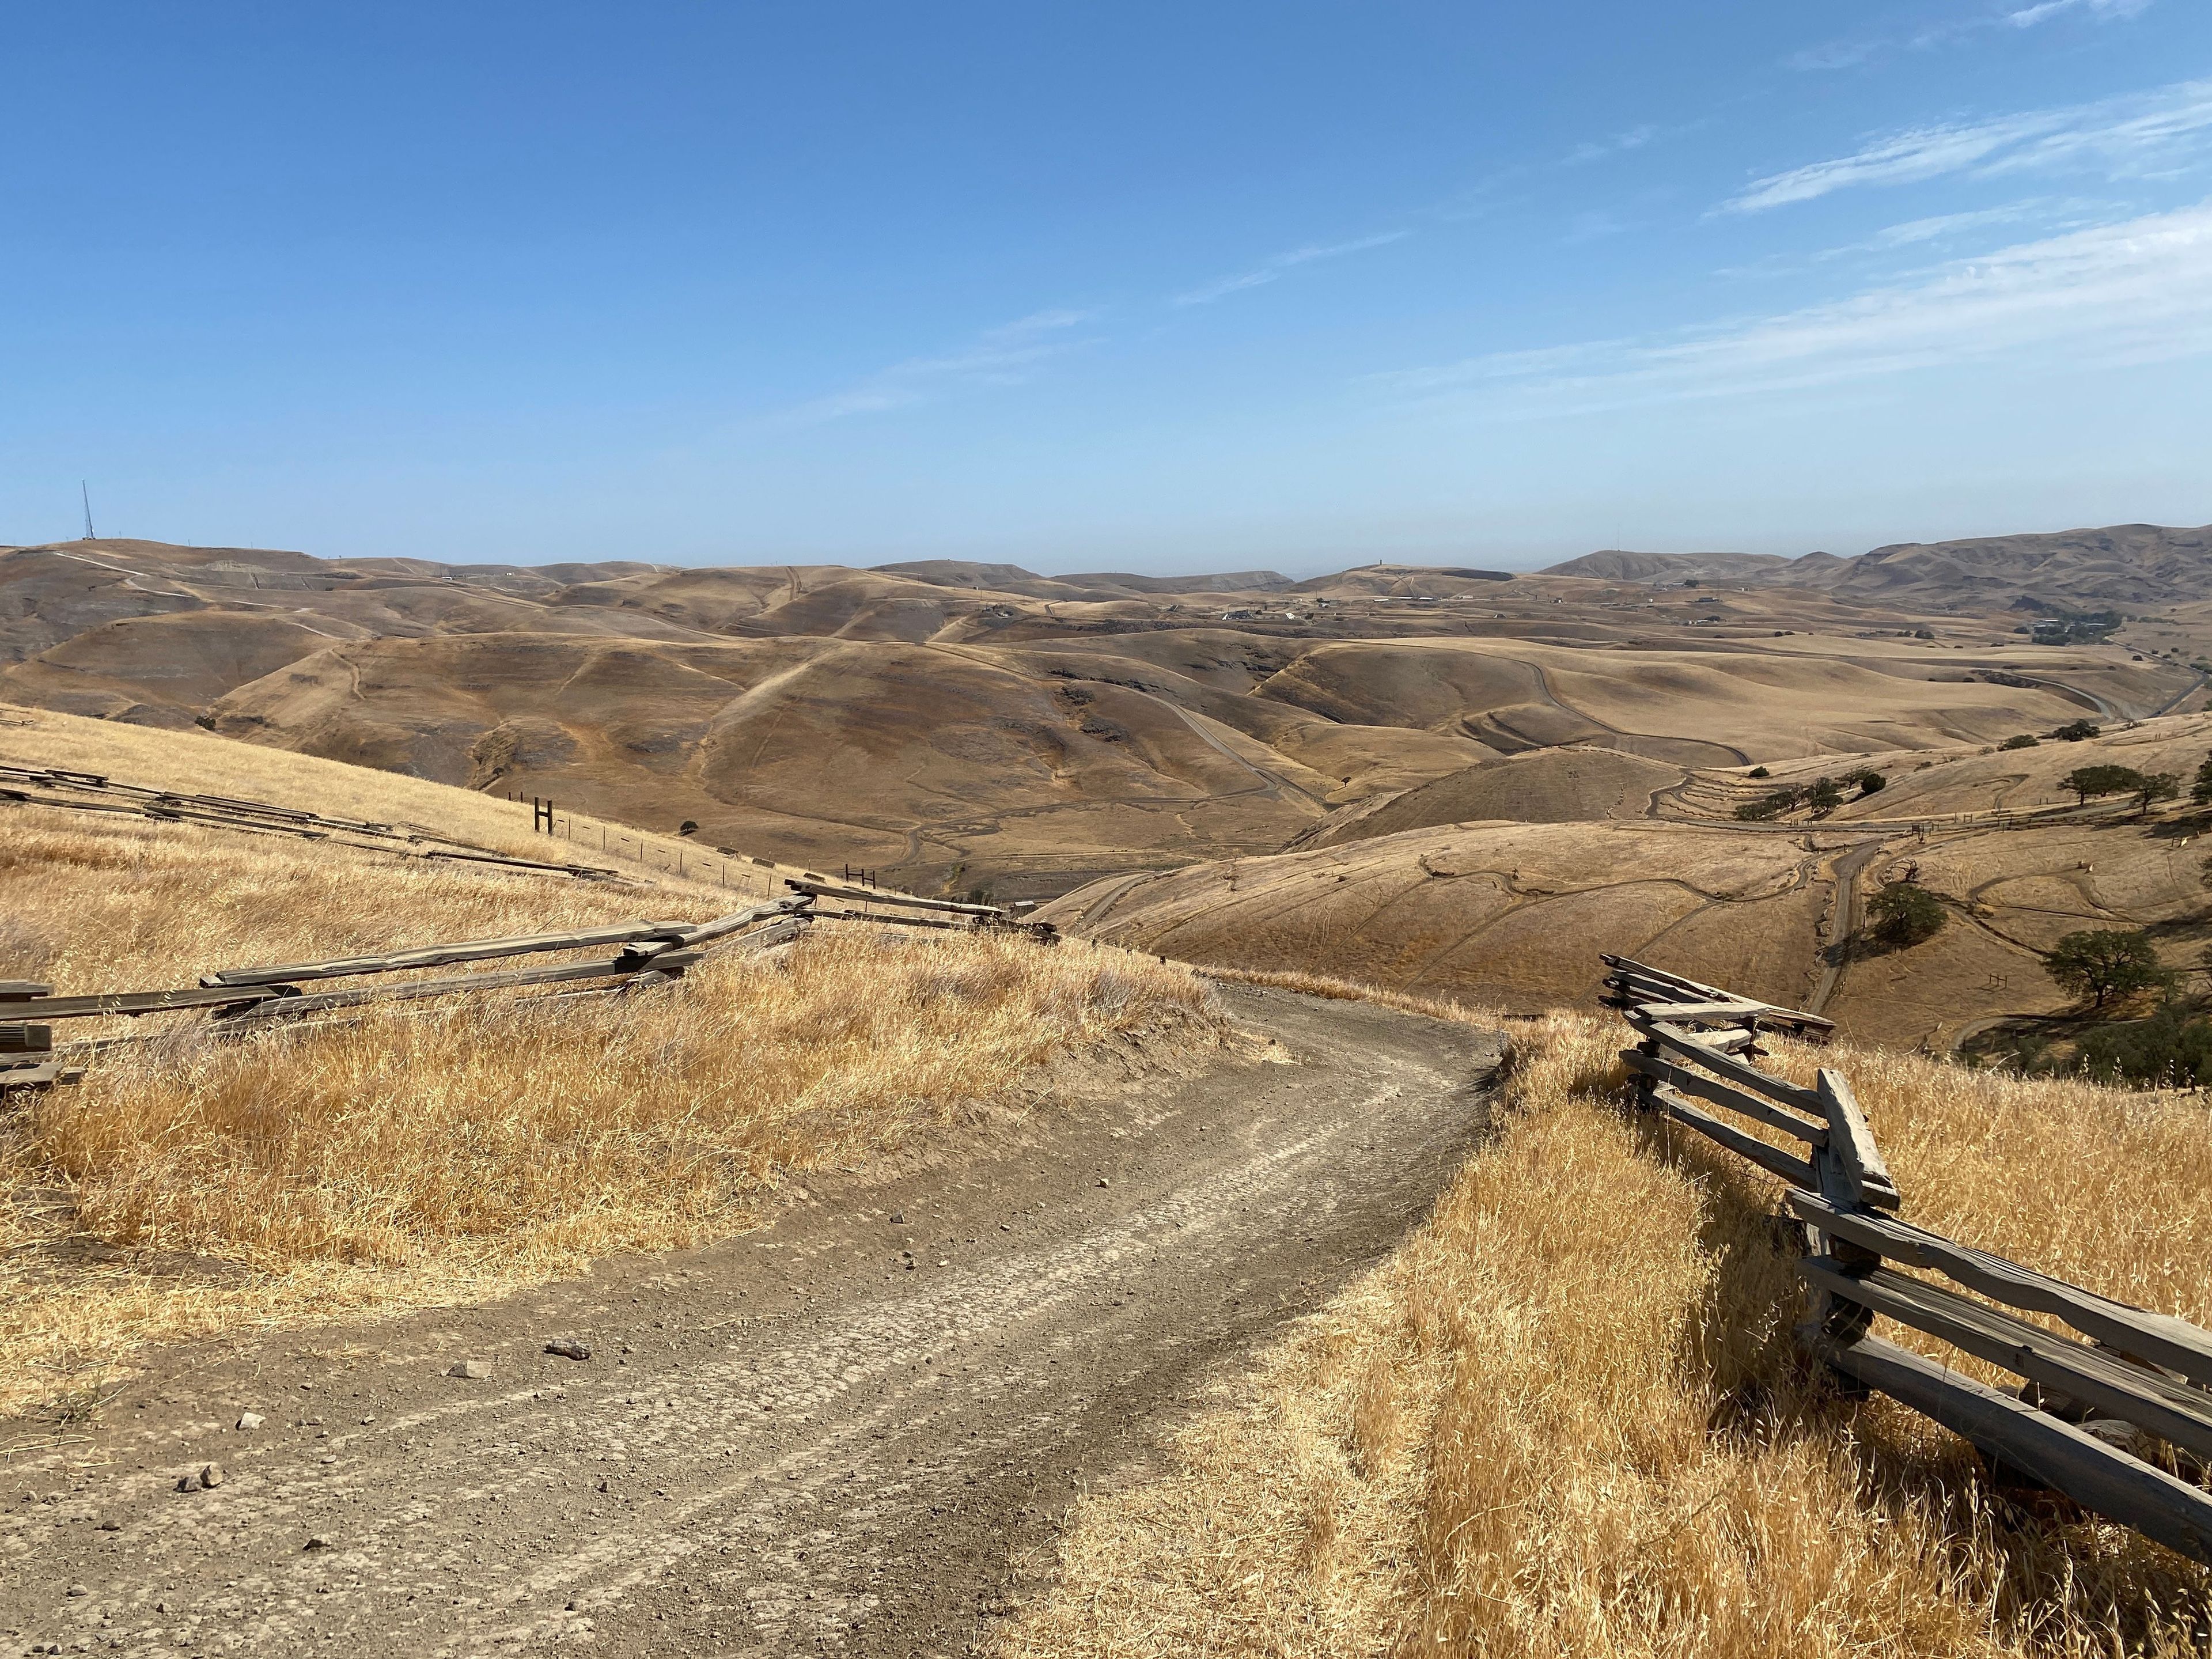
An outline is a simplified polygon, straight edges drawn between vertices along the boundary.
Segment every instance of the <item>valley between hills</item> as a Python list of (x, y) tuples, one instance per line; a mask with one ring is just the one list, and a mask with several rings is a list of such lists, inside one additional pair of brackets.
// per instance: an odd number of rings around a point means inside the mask
[[(562, 808), (793, 866), (860, 867), (910, 891), (1037, 902), (1062, 927), (1217, 966), (1327, 968), (1400, 990), (1536, 1006), (1594, 995), (1600, 947), (1694, 963), (1754, 994), (1827, 1012), (1856, 1036), (1947, 1048), (2063, 1003), (2038, 955), (2071, 927), (2152, 927), (2179, 963), (2199, 948), (2204, 882), (2172, 807), (2137, 817), (2121, 800), (2075, 804), (2058, 780), (2085, 763), (2189, 775), (2209, 744), (2212, 532), (2137, 526), (1881, 549), (1856, 558), (1596, 553), (1536, 574), (1376, 564), (1298, 582), (1264, 570), (1171, 578), (1106, 574), (1054, 576), (978, 562), (684, 569), (635, 561), (523, 568), (86, 540), (0, 552), (0, 702), (146, 726), (185, 728)], [(1869, 955), (1860, 941), (1865, 895), (1909, 872), (1961, 921), (1921, 951)], [(1748, 823), (1735, 810), (1778, 787), (1873, 770), (1884, 791)], [(2085, 721), (2100, 730), (2083, 742), (1997, 746)]]

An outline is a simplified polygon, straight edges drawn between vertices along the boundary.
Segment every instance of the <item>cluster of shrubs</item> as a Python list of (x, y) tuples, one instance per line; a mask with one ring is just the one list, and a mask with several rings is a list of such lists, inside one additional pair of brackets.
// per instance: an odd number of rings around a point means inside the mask
[(2177, 1088), (2212, 1086), (2212, 1021), (2168, 1004), (2148, 1019), (2130, 1024), (2105, 1026), (2084, 1035), (2078, 1046), (2079, 1067), (2098, 1081)]
[[(2080, 1037), (2073, 1066), (2100, 1081), (2172, 1087), (2212, 1085), (2212, 1020), (2177, 1000), (2183, 972), (2164, 963), (2148, 933), (2104, 929), (2080, 931), (2063, 935), (2045, 958), (2045, 969), (2065, 991), (2090, 1000), (2093, 1010), (2142, 993), (2157, 991), (2163, 1000), (2147, 1018), (2094, 1027)], [(2212, 951), (2206, 951), (2207, 967), (2212, 967)]]
[[(1756, 822), (1771, 820), (1794, 811), (1808, 808), (1814, 817), (1824, 817), (1844, 803), (1847, 790), (1856, 790), (1860, 796), (1875, 794), (1887, 785), (1885, 775), (1869, 768), (1836, 777), (1823, 776), (1808, 784), (1783, 787), (1736, 808), (1735, 815), (1740, 820)], [(1762, 775), (1765, 769), (1758, 769), (1752, 775)]]

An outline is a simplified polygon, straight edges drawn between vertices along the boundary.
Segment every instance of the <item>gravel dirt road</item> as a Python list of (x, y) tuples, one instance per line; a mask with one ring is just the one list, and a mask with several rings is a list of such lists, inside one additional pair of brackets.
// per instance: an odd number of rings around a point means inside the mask
[[(1202, 1389), (1394, 1246), (1483, 1131), (1502, 1045), (1495, 1036), (1367, 1006), (1228, 986), (1224, 1000), (1251, 1038), (1178, 1075), (1150, 1071), (1057, 1091), (1018, 1128), (931, 1166), (820, 1182), (766, 1230), (698, 1252), (619, 1261), (487, 1307), (167, 1352), (81, 1439), (9, 1459), (0, 1544), (0, 1651), (501, 1653), (958, 1655), (979, 1649), (1085, 1483), (1131, 1477)], [(544, 1352), (566, 1337), (590, 1346), (584, 1361)], [(177, 1489), (215, 1462), (219, 1486)]]

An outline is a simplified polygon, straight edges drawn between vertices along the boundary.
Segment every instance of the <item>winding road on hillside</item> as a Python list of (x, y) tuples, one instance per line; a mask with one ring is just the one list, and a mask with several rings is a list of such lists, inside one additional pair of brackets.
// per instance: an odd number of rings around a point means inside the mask
[(1823, 1013), (1840, 982), (1863, 916), (1857, 885), (1858, 877), (1864, 868), (1886, 850), (1887, 842), (1875, 838), (1855, 845), (1838, 856), (1834, 865), (1835, 891), (1822, 933), (1823, 971), (1806, 1005), (1807, 1012)]
[[(620, 1261), (484, 1307), (170, 1352), (70, 1444), (14, 1457), (0, 1536), (0, 1626), (22, 1651), (123, 1648), (137, 1654), (486, 1653), (954, 1655), (975, 1650), (1086, 1485), (1136, 1478), (1205, 1389), (1399, 1243), (1484, 1131), (1502, 1043), (1494, 1034), (1364, 1005), (1224, 986), (1238, 1040), (1171, 1073), (1133, 1042), (1115, 1073), (1048, 1091), (1023, 1126), (929, 1168), (820, 1182), (763, 1231), (708, 1249)], [(544, 1352), (549, 1339), (575, 1337), (592, 1350), (582, 1362)], [(214, 1489), (177, 1489), (210, 1462), (226, 1472)]]

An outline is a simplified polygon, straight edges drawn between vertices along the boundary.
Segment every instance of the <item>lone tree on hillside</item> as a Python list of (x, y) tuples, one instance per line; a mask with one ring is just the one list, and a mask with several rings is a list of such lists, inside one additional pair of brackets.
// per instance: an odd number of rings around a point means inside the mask
[(2112, 764), (2098, 764), (2076, 769), (2060, 781), (2060, 787), (2076, 793), (2079, 803), (2085, 805), (2089, 798), (2133, 793), (2142, 781), (2142, 775), (2133, 769)]
[(2172, 977), (2159, 961), (2154, 946), (2145, 933), (2111, 930), (2083, 930), (2064, 935), (2045, 957), (2045, 969), (2061, 988), (2076, 995), (2093, 995), (2095, 1006), (2102, 1007), (2110, 998), (2166, 984)]
[(2021, 733), (2008, 738), (1996, 746), (2001, 750), (2014, 750), (2039, 745), (2039, 739), (2031, 734)]
[(2100, 726), (2086, 719), (2081, 719), (2056, 729), (2049, 735), (2055, 739), (2071, 742), (2091, 739), (2100, 736)]
[(2197, 769), (2192, 786), (2191, 798), (2193, 803), (2198, 805), (2212, 805), (2212, 755), (2209, 755)]
[(1909, 879), (1888, 883), (1869, 901), (1869, 910), (1874, 922), (1870, 930), (1875, 940), (1896, 949), (1919, 944), (1940, 933), (1948, 920), (1948, 914), (1936, 896)]
[(2170, 773), (2138, 775), (2131, 789), (2136, 797), (2139, 816), (2146, 815), (2149, 805), (2154, 801), (2172, 799), (2178, 795), (2179, 781), (2178, 775)]

